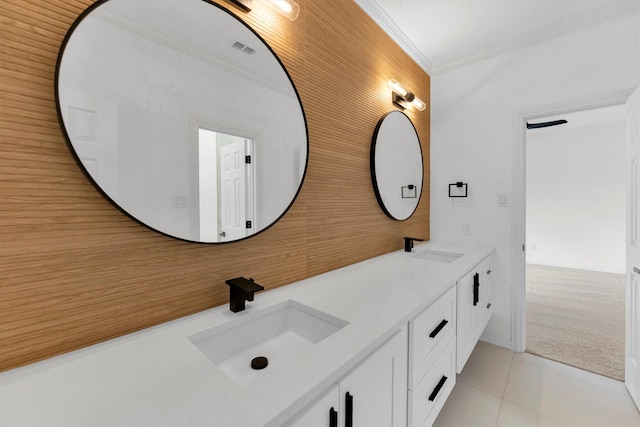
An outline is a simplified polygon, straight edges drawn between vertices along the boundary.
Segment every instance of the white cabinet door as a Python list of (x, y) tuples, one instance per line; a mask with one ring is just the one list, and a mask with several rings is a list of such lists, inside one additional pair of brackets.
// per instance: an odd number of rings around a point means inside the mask
[(486, 305), (491, 303), (490, 287), (491, 283), (491, 257), (490, 255), (457, 282), (457, 356), (456, 371), (460, 373), (484, 330), (490, 317), (491, 312)]
[(473, 329), (472, 316), (473, 298), (474, 276), (477, 271), (471, 271), (458, 281), (457, 288), (457, 357), (456, 369), (459, 374), (461, 372), (475, 344), (473, 340)]
[[(407, 360), (408, 334), (406, 325), (395, 335), (322, 395), (285, 424), (286, 427), (391, 427), (406, 427), (407, 419)], [(332, 421), (332, 416), (336, 421)]]
[(483, 301), (483, 295), (484, 291), (483, 280), (484, 275), (483, 268), (483, 264), (480, 264), (474, 271), (472, 279), (472, 289), (471, 294), (472, 302), (471, 300), (472, 323), (473, 347), (484, 329), (484, 325), (483, 321), (484, 317), (484, 310), (482, 305)]
[(341, 398), (340, 425), (345, 427), (406, 426), (407, 406), (407, 361), (408, 333), (405, 327), (339, 382)]
[(483, 276), (484, 280), (482, 285), (484, 289), (483, 290), (483, 294), (482, 305), (484, 313), (483, 320), (484, 325), (483, 330), (489, 322), (492, 312), (491, 284), (492, 264), (492, 257), (490, 256), (483, 262)]
[(296, 416), (283, 425), (283, 427), (338, 427), (338, 416), (340, 392), (338, 384), (334, 384), (321, 396), (304, 409)]

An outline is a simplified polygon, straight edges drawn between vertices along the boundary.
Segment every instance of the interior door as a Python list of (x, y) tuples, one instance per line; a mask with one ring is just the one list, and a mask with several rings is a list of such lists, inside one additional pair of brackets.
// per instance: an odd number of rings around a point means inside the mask
[(640, 410), (640, 245), (638, 241), (639, 201), (640, 176), (638, 169), (638, 165), (640, 158), (640, 88), (638, 88), (627, 101), (627, 133), (628, 137), (627, 152), (628, 169), (627, 186), (627, 227), (626, 250), (626, 314), (625, 359), (625, 383), (636, 405)]
[(219, 227), (221, 240), (220, 241), (241, 239), (246, 236), (247, 230), (246, 224), (247, 216), (246, 198), (247, 176), (247, 164), (245, 160), (247, 143), (245, 139), (235, 137), (232, 142), (227, 143), (220, 145), (220, 190), (221, 194), (220, 201), (220, 214), (221, 226)]
[(69, 89), (65, 89), (68, 107), (63, 113), (70, 139), (74, 142), (74, 148), (83, 165), (94, 180), (100, 183), (100, 187), (116, 202), (121, 202), (120, 197), (118, 149), (118, 111), (116, 102), (106, 97), (96, 96), (89, 93), (82, 93)]

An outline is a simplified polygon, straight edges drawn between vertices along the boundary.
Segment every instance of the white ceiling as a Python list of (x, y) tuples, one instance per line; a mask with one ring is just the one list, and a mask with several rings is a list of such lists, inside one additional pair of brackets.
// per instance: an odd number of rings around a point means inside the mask
[(640, 12), (640, 0), (355, 0), (374, 20), (430, 74), (434, 74), (582, 29), (625, 15)]

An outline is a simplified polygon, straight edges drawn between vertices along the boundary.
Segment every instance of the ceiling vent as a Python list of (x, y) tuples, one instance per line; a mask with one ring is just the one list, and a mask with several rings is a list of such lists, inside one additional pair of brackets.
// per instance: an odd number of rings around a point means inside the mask
[(537, 123), (528, 123), (527, 121), (526, 127), (527, 125), (527, 129), (535, 129), (544, 128), (568, 123), (567, 122), (567, 120), (554, 120), (556, 121), (552, 121)]
[(244, 43), (238, 42), (237, 41), (231, 45), (233, 48), (249, 55), (255, 53), (255, 50), (252, 48), (243, 44)]

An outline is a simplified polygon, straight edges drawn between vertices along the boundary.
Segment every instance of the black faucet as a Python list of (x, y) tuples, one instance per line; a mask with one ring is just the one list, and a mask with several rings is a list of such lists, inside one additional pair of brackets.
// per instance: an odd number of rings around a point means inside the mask
[(230, 279), (225, 281), (230, 288), (230, 310), (235, 313), (245, 310), (245, 301), (254, 301), (254, 293), (265, 289), (264, 287), (254, 282), (252, 278), (248, 279), (241, 277)]
[(405, 252), (411, 252), (411, 249), (412, 251), (414, 241), (424, 241), (424, 239), (409, 237), (404, 237), (405, 242), (404, 249)]

